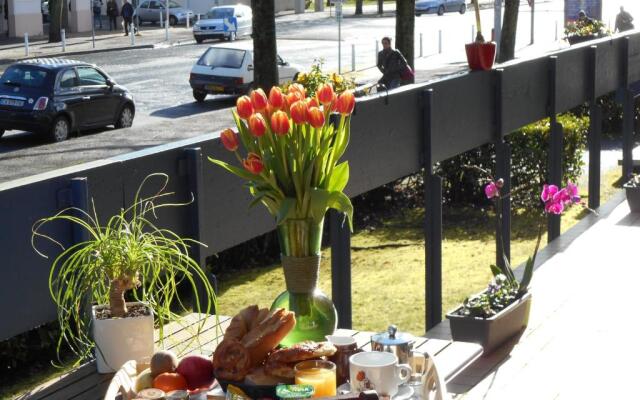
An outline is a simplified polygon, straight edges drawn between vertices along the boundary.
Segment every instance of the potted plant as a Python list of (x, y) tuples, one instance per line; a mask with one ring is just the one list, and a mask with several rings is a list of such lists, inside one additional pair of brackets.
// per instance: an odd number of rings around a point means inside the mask
[(640, 175), (636, 174), (632, 174), (630, 180), (626, 182), (623, 186), (625, 188), (625, 192), (628, 204), (631, 212), (640, 212)]
[[(332, 334), (337, 325), (337, 313), (332, 301), (317, 288), (321, 251), (321, 241), (325, 212), (330, 208), (344, 212), (350, 227), (353, 210), (351, 201), (343, 192), (349, 177), (349, 162), (340, 162), (349, 140), (350, 117), (355, 105), (354, 94), (348, 89), (338, 96), (330, 83), (319, 84), (314, 97), (308, 97), (305, 88), (296, 82), (289, 86), (286, 94), (278, 87), (271, 88), (268, 98), (261, 89), (253, 90), (249, 96), (241, 96), (233, 113), (238, 132), (228, 129), (221, 133), (221, 141), (225, 148), (234, 153), (242, 168), (210, 158), (212, 162), (246, 181), (254, 201), (250, 204), (262, 203), (274, 218), (280, 245), (282, 262), (287, 290), (275, 299), (272, 308), (282, 307), (295, 312), (296, 326), (283, 341), (284, 346), (307, 340), (324, 341), (326, 335)], [(329, 120), (334, 111), (339, 114), (335, 124)]]
[(571, 45), (595, 39), (609, 35), (610, 33), (602, 21), (585, 17), (568, 23), (565, 29), (565, 36), (567, 40)]
[(474, 42), (466, 44), (465, 47), (469, 68), (472, 70), (490, 70), (492, 67), (495, 60), (496, 52), (496, 44), (493, 42), (486, 42), (482, 34), (481, 27), (480, 11), (479, 10), (478, 0), (471, 0), (475, 10), (475, 14), (477, 30), (476, 38)]
[[(182, 284), (192, 290), (194, 308), (199, 312), (209, 313), (215, 305), (215, 295), (207, 277), (198, 265), (187, 253), (191, 245), (200, 245), (197, 241), (182, 238), (169, 230), (158, 227), (153, 220), (160, 209), (188, 204), (161, 202), (173, 193), (166, 192), (169, 177), (164, 174), (151, 174), (144, 179), (137, 191), (132, 205), (109, 218), (104, 225), (96, 213), (95, 204), (89, 212), (74, 207), (65, 209), (52, 216), (38, 220), (33, 226), (32, 245), (38, 254), (47, 257), (36, 245), (39, 238), (47, 239), (64, 249), (52, 262), (49, 283), (50, 292), (57, 307), (61, 334), (58, 343), (58, 356), (64, 341), (78, 358), (77, 363), (88, 358), (94, 346), (98, 372), (105, 373), (117, 371), (128, 359), (138, 360), (152, 355), (154, 351), (154, 316), (162, 342), (164, 325), (179, 318), (179, 313), (187, 311), (185, 301), (177, 287)], [(46, 226), (55, 222), (66, 222), (78, 226), (88, 234), (88, 239), (65, 248), (61, 243), (46, 233)], [(154, 178), (160, 180), (159, 189), (149, 196), (143, 196), (143, 187)], [(202, 299), (203, 309), (196, 288), (197, 284), (203, 288), (208, 299)]]
[[(482, 344), (485, 354), (490, 353), (503, 343), (523, 330), (528, 324), (529, 312), (531, 304), (531, 294), (529, 290), (529, 285), (533, 275), (533, 270), (538, 249), (542, 238), (544, 218), (541, 218), (535, 248), (532, 256), (527, 259), (522, 277), (519, 282), (515, 276), (508, 259), (503, 255), (503, 266), (491, 265), (491, 270), (494, 276), (493, 280), (483, 292), (465, 299), (461, 306), (450, 312), (445, 316), (449, 319), (453, 340), (472, 342)], [(550, 214), (561, 215), (567, 207), (580, 202), (577, 186), (569, 182), (566, 187), (561, 189), (554, 185), (544, 185), (540, 198), (544, 206), (544, 214)], [(501, 201), (503, 197), (500, 192), (503, 186), (503, 179), (487, 183), (485, 187), (485, 195), (494, 203), (496, 215), (499, 225), (502, 219), (501, 210)]]

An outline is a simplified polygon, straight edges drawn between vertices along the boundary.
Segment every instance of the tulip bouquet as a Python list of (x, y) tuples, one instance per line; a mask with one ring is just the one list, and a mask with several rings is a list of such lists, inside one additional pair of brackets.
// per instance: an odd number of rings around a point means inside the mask
[[(253, 203), (263, 203), (279, 224), (288, 219), (304, 219), (311, 218), (317, 223), (321, 222), (329, 207), (345, 213), (351, 226), (353, 209), (350, 200), (343, 192), (349, 177), (349, 166), (347, 161), (339, 162), (349, 141), (349, 120), (355, 105), (353, 92), (347, 91), (338, 96), (333, 91), (331, 84), (322, 84), (315, 97), (307, 97), (304, 88), (298, 84), (291, 84), (286, 94), (278, 87), (273, 87), (267, 96), (262, 89), (253, 90), (250, 95), (237, 98), (237, 108), (233, 112), (238, 132), (228, 129), (221, 133), (221, 140), (226, 149), (235, 153), (242, 168), (210, 158), (212, 162), (247, 181), (249, 189), (255, 199)], [(341, 115), (336, 126), (328, 120), (334, 110)], [(240, 143), (244, 148), (245, 156), (240, 154)]]
[[(530, 282), (532, 278), (535, 261), (544, 228), (544, 219), (541, 219), (538, 229), (538, 233), (535, 248), (532, 256), (527, 259), (522, 279), (518, 282), (513, 272), (508, 259), (503, 255), (503, 264), (499, 266), (491, 265), (491, 269), (495, 279), (484, 292), (466, 299), (460, 311), (460, 315), (488, 318), (496, 314), (528, 292)], [(566, 187), (560, 188), (555, 185), (544, 185), (539, 198), (544, 206), (544, 214), (560, 215), (568, 208), (581, 202), (577, 186), (569, 181)], [(504, 183), (502, 179), (492, 180), (483, 188), (487, 198), (494, 202), (498, 223), (501, 224), (502, 218), (501, 209), (501, 201), (503, 197), (501, 190)], [(499, 234), (499, 241), (504, 240)]]
[[(239, 98), (233, 114), (238, 132), (228, 129), (221, 133), (221, 140), (226, 149), (236, 154), (240, 167), (210, 157), (211, 161), (246, 181), (251, 194), (254, 198), (252, 204), (263, 203), (276, 222), (287, 289), (272, 303), (274, 308), (284, 307), (296, 313), (296, 326), (281, 343), (286, 346), (305, 340), (323, 341), (326, 334), (332, 334), (337, 325), (337, 312), (331, 300), (317, 289), (323, 222), (326, 211), (331, 208), (344, 213), (351, 228), (353, 208), (350, 200), (343, 192), (349, 178), (349, 162), (340, 162), (349, 140), (350, 130), (350, 117), (355, 105), (354, 95), (350, 90), (337, 95), (330, 83), (320, 84), (313, 97), (308, 97), (302, 84), (293, 83), (284, 94), (279, 87), (273, 87), (267, 96), (260, 88)], [(335, 112), (340, 116), (334, 124), (330, 120), (330, 115)]]

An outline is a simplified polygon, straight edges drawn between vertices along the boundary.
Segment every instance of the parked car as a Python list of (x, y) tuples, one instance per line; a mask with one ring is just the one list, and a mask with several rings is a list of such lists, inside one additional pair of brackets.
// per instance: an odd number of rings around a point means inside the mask
[(7, 130), (21, 130), (45, 134), (55, 141), (64, 141), (71, 132), (113, 125), (117, 128), (128, 127), (132, 125), (135, 112), (135, 107), (132, 95), (127, 89), (119, 85), (103, 71), (94, 65), (71, 60), (50, 58), (26, 60), (13, 64), (6, 69), (0, 78), (0, 137)]
[[(253, 87), (253, 53), (252, 46), (217, 45), (209, 47), (198, 60), (191, 70), (189, 82), (193, 90), (193, 96), (197, 102), (202, 102), (208, 94), (245, 94)], [(280, 83), (293, 80), (302, 69), (302, 67), (288, 63), (278, 55), (277, 60)]]
[[(165, 6), (167, 2), (163, 0), (146, 0), (141, 2), (134, 12), (134, 19), (136, 19), (139, 25), (145, 22), (155, 23), (160, 21), (160, 14), (162, 13), (163, 22), (166, 17), (166, 10)], [(186, 23), (188, 17), (191, 23), (194, 18), (194, 14), (192, 10), (184, 8), (179, 4), (174, 1), (169, 0), (169, 25), (187, 24)]]
[[(194, 37), (197, 43), (201, 43), (206, 39), (225, 39), (232, 41), (239, 37), (252, 34), (252, 11), (250, 7), (243, 5), (234, 5), (232, 6), (221, 6), (211, 8), (206, 14), (205, 19), (201, 20), (193, 25), (193, 31)], [(225, 30), (225, 22), (234, 27), (228, 26)], [(229, 24), (234, 19), (235, 17), (235, 24)]]
[(423, 14), (430, 14), (437, 13), (438, 15), (442, 15), (446, 12), (459, 12), (460, 14), (464, 14), (466, 10), (465, 0), (416, 0), (415, 5), (415, 15), (419, 16)]

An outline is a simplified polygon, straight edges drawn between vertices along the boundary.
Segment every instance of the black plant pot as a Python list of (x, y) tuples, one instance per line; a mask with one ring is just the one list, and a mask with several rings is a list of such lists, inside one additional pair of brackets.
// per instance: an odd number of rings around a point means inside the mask
[(531, 302), (531, 292), (526, 294), (493, 317), (489, 318), (483, 318), (462, 316), (457, 314), (459, 308), (445, 315), (450, 322), (450, 326), (453, 340), (477, 343), (482, 345), (485, 355), (490, 353), (509, 339), (520, 333), (528, 324)]
[(587, 35), (583, 36), (571, 36), (567, 37), (567, 39), (570, 45), (571, 45), (588, 41), (596, 39), (598, 37), (595, 35)]
[(631, 212), (640, 212), (640, 187), (636, 186), (626, 183), (623, 187), (625, 188), (626, 196), (629, 207)]

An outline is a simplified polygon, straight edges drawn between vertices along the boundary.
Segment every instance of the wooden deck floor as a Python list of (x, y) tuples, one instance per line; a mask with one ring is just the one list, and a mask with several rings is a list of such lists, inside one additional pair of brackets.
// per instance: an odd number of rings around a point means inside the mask
[(631, 214), (622, 193), (600, 211), (600, 216), (589, 216), (545, 249), (542, 260), (534, 275), (532, 283), (533, 301), (529, 325), (517, 344), (512, 343), (493, 354), (479, 359), (448, 385), (450, 392), (465, 400), (536, 399), (534, 400), (640, 398), (640, 389), (637, 385), (640, 356), (640, 317), (636, 307), (640, 286), (640, 214)]

